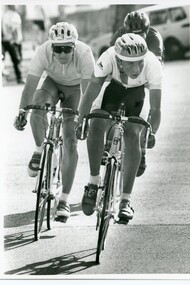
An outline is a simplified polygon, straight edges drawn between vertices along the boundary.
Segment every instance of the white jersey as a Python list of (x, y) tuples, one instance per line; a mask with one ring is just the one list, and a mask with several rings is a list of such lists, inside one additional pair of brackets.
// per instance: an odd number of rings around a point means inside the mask
[(128, 84), (123, 83), (120, 76), (120, 72), (118, 68), (116, 58), (116, 54), (114, 48), (115, 47), (111, 47), (103, 53), (98, 60), (95, 66), (95, 70), (94, 73), (95, 77), (105, 77), (109, 75), (114, 79), (119, 82), (124, 86), (127, 88), (131, 88), (144, 85), (144, 84), (148, 84), (148, 88), (151, 89), (161, 89), (162, 85), (162, 80), (163, 74), (162, 67), (159, 61), (155, 55), (150, 51), (148, 51), (146, 56), (144, 60), (144, 66), (141, 72), (137, 78), (133, 79), (129, 77), (128, 78)]
[(47, 41), (38, 48), (36, 53), (31, 62), (28, 74), (29, 74), (41, 77), (42, 73), (45, 71), (47, 75), (57, 83), (63, 85), (71, 86), (73, 85), (77, 85), (81, 83), (81, 79), (90, 79), (92, 74), (94, 70), (94, 58), (91, 50), (88, 45), (78, 40), (75, 47), (73, 56), (72, 61), (66, 64), (61, 64), (54, 56), (52, 49), (52, 43), (49, 41)]

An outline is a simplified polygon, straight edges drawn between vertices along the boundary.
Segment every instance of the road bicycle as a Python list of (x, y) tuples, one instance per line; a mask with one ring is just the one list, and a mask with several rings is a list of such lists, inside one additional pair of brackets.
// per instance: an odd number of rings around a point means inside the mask
[[(26, 110), (25, 111), (34, 109), (39, 110), (47, 111), (48, 115), (48, 125), (46, 129), (45, 125), (46, 133), (43, 144), (43, 149), (41, 157), (40, 164), (37, 177), (35, 189), (33, 192), (37, 194), (36, 201), (35, 217), (34, 230), (34, 238), (36, 242), (39, 238), (42, 231), (42, 225), (46, 215), (47, 229), (50, 230), (51, 228), (51, 219), (56, 220), (55, 214), (59, 199), (60, 194), (59, 191), (60, 187), (58, 187), (62, 185), (62, 157), (63, 147), (62, 126), (64, 122), (63, 114), (69, 114), (78, 116), (76, 112), (69, 108), (64, 108), (56, 106), (50, 106), (50, 104), (43, 105), (29, 105), (22, 109)], [(66, 222), (66, 218), (59, 218), (59, 221)], [(54, 205), (52, 209), (51, 205), (52, 200), (54, 200)]]
[(117, 209), (117, 203), (120, 199), (120, 191), (123, 187), (123, 179), (124, 163), (123, 165), (125, 150), (124, 137), (123, 137), (125, 129), (124, 124), (127, 122), (139, 124), (143, 125), (147, 130), (147, 138), (152, 126), (148, 122), (141, 118), (136, 116), (126, 117), (125, 114), (125, 107), (123, 102), (117, 112), (110, 112), (109, 114), (95, 113), (91, 113), (83, 118), (82, 129), (82, 138), (84, 135), (84, 131), (88, 128), (89, 120), (95, 118), (111, 120), (112, 124), (109, 126), (105, 140), (104, 153), (102, 158), (101, 167), (100, 178), (101, 176), (101, 182), (99, 186), (96, 203), (96, 208), (95, 208), (97, 216), (96, 230), (98, 230), (98, 237), (96, 255), (96, 263), (99, 264), (100, 262), (100, 253), (104, 250), (107, 234), (111, 218), (116, 223), (128, 223), (128, 221), (125, 221), (116, 217)]

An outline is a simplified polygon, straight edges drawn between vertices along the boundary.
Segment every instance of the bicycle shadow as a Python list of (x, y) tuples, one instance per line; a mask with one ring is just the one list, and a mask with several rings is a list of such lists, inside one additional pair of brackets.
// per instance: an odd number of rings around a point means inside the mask
[[(24, 230), (19, 232), (7, 235), (4, 235), (4, 248), (6, 251), (30, 244), (30, 243), (34, 242), (34, 230), (35, 229), (31, 229), (24, 231)], [(29, 212), (14, 214), (5, 216), (4, 219), (4, 228), (11, 228), (18, 227), (27, 226), (31, 225), (32, 227), (33, 228), (34, 223), (35, 211), (29, 211)], [(72, 216), (80, 215), (76, 212), (81, 210), (81, 206), (80, 203), (76, 203), (78, 204), (71, 204), (71, 215), (70, 219), (72, 219)], [(43, 236), (41, 236), (41, 239), (48, 239), (56, 237), (53, 235), (44, 235), (44, 233), (48, 230), (44, 230), (43, 232)]]
[(33, 242), (34, 240), (34, 230), (26, 230), (28, 231), (24, 231), (12, 234), (6, 235), (4, 237), (4, 249), (7, 251), (13, 249), (19, 248), (19, 247), (27, 245)]
[(55, 275), (62, 274), (69, 275), (77, 273), (82, 271), (93, 266), (96, 266), (95, 260), (95, 256), (94, 257), (94, 261), (86, 261), (82, 259), (95, 255), (96, 249), (94, 248), (92, 249), (91, 249), (75, 252), (61, 256), (49, 259), (45, 261), (28, 264), (26, 266), (13, 270), (7, 271), (3, 274), (32, 275)]

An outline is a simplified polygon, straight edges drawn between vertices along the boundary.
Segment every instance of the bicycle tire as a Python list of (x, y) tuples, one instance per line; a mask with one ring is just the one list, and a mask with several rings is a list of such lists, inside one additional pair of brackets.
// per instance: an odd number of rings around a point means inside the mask
[(51, 200), (52, 199), (48, 198), (47, 203), (47, 229), (50, 230), (51, 230)]
[[(49, 191), (45, 191), (48, 189), (48, 176), (49, 174), (47, 170), (48, 170), (48, 160), (50, 160), (50, 156), (53, 154), (45, 147), (42, 153), (42, 156), (40, 165), (40, 169), (38, 175), (36, 188), (37, 196), (36, 202), (35, 219), (34, 233), (35, 241), (37, 241), (40, 237), (41, 232), (45, 214), (46, 210), (46, 205), (47, 207), (51, 207), (49, 199)], [(49, 229), (50, 227), (50, 220), (48, 220)], [(49, 203), (49, 206), (47, 206), (47, 203)], [(50, 216), (46, 218), (50, 219)]]
[(56, 193), (56, 191), (62, 184), (62, 163), (63, 147), (62, 142), (59, 146), (58, 155), (57, 153), (58, 158), (58, 162), (57, 167), (59, 169), (56, 169), (55, 175), (53, 183), (54, 185), (53, 184), (55, 195), (54, 200), (54, 204), (52, 212), (53, 220), (57, 220), (55, 218), (56, 214), (56, 210), (59, 202), (59, 197), (60, 193), (57, 191)]
[(101, 214), (101, 218), (98, 236), (97, 248), (96, 253), (96, 263), (99, 264), (100, 262), (100, 255), (105, 245), (105, 241), (107, 234), (111, 217), (111, 213), (109, 213), (109, 209), (111, 209), (112, 196), (114, 183), (116, 166), (115, 165), (115, 164), (108, 163), (107, 165), (105, 181), (105, 191), (103, 203), (103, 209)]
[[(48, 190), (50, 190), (51, 185), (51, 181), (52, 175), (51, 177), (52, 169), (52, 160), (53, 156), (52, 151), (50, 148), (47, 156), (47, 167), (46, 171), (47, 175), (46, 178), (47, 182), (47, 186), (46, 184)], [(51, 199), (50, 195), (48, 195), (47, 200), (47, 229), (50, 230), (51, 228), (51, 223), (50, 225), (51, 219)]]

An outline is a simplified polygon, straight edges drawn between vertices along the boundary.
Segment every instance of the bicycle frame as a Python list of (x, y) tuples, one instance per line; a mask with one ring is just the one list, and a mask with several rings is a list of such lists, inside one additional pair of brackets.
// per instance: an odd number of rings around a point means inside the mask
[[(116, 221), (115, 215), (116, 213), (116, 204), (119, 200), (123, 183), (122, 177), (123, 171), (123, 158), (125, 150), (124, 142), (123, 137), (124, 131), (122, 123), (116, 123), (114, 126), (114, 132), (109, 152), (108, 151), (104, 152), (104, 163), (105, 165), (101, 167), (101, 183), (99, 187), (99, 191), (98, 196), (96, 203), (96, 208), (97, 214), (98, 216), (98, 212), (101, 207), (100, 205), (102, 201), (102, 198), (104, 195), (105, 176), (106, 170), (107, 165), (110, 164), (112, 169), (114, 164), (116, 168), (116, 176), (114, 182), (113, 193), (111, 193), (112, 197), (112, 207), (110, 210), (110, 217), (115, 219), (113, 220)], [(109, 142), (109, 137), (107, 137), (107, 140), (105, 144), (105, 149)], [(113, 126), (109, 127), (112, 128)]]
[[(51, 177), (52, 185), (49, 186), (51, 187), (52, 188), (47, 190), (50, 191), (55, 192), (55, 184), (54, 185), (53, 177), (53, 175), (55, 179), (55, 174), (57, 177), (59, 170), (60, 164), (58, 163), (60, 159), (60, 157), (57, 157), (59, 148), (62, 148), (63, 144), (62, 132), (61, 134), (63, 118), (61, 113), (59, 113), (57, 117), (54, 111), (51, 115), (50, 113), (50, 123), (48, 126), (44, 140), (43, 144), (43, 148), (47, 148), (45, 147), (49, 146), (49, 151), (51, 151), (54, 157), (52, 159), (53, 163), (51, 169)], [(54, 174), (54, 170), (56, 166), (56, 171)], [(62, 177), (59, 178), (62, 180)], [(57, 193), (54, 193), (54, 194), (55, 195)], [(50, 186), (54, 186), (54, 187), (52, 187)]]

